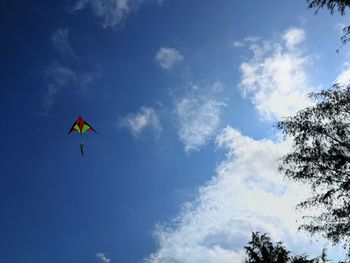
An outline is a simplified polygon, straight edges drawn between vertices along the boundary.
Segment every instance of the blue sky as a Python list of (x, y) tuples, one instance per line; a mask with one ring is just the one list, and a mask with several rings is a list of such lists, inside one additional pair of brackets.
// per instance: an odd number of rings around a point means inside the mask
[[(311, 242), (308, 236), (297, 232), (295, 205), (308, 195), (307, 187), (287, 181), (277, 172), (277, 159), (290, 148), (289, 142), (280, 142), (280, 136), (273, 126), (279, 118), (290, 115), (311, 103), (304, 96), (309, 92), (329, 87), (335, 80), (346, 82), (350, 79), (349, 50), (346, 45), (338, 55), (335, 51), (340, 46), (341, 26), (350, 21), (322, 10), (315, 16), (312, 10), (307, 10), (305, 1), (151, 0), (74, 0), (68, 1), (6, 1), (0, 4), (0, 26), (2, 34), (0, 45), (1, 69), (0, 109), (2, 146), (0, 172), (0, 262), (26, 263), (57, 262), (129, 262), (168, 263), (172, 262), (207, 263), (242, 262), (243, 248), (253, 231), (269, 232), (276, 241), (283, 240), (293, 252), (318, 255), (327, 241)], [(66, 133), (79, 114), (100, 133), (80, 136)], [(333, 258), (344, 256), (340, 249), (328, 247)], [(80, 157), (79, 144), (82, 138), (85, 144), (85, 158)]]

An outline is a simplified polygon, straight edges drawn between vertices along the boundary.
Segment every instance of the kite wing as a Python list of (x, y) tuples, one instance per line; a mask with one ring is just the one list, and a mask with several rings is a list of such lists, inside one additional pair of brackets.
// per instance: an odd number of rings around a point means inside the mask
[(75, 121), (73, 125), (71, 128), (68, 133), (69, 135), (72, 131), (76, 131), (79, 132), (80, 130), (78, 125)]
[(84, 133), (88, 131), (95, 131), (93, 132), (97, 133), (95, 129), (90, 125), (86, 122), (85, 121), (82, 129), (82, 133)]
[(95, 129), (90, 125), (86, 122), (85, 122), (83, 118), (79, 116), (78, 118), (73, 124), (71, 128), (68, 133), (69, 134), (73, 131), (75, 131), (81, 134), (82, 134), (88, 131), (95, 131), (93, 132), (97, 133)]

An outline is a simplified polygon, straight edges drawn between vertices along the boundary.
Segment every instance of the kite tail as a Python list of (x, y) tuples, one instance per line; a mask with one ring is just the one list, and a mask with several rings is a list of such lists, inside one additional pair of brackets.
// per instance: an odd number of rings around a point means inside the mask
[[(83, 158), (84, 156), (84, 144), (81, 139), (80, 146), (80, 151)], [(82, 133), (79, 134), (82, 135)], [(81, 137), (82, 139), (82, 136)]]
[(82, 143), (80, 143), (80, 151), (82, 156), (84, 157), (84, 144)]

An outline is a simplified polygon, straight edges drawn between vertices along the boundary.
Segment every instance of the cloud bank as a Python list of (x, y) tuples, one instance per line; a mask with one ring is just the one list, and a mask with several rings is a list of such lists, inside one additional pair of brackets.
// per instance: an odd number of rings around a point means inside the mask
[[(310, 190), (307, 186), (286, 180), (278, 172), (279, 158), (290, 150), (291, 144), (288, 140), (282, 142), (268, 139), (256, 140), (240, 133), (237, 129), (226, 127), (216, 137), (216, 146), (226, 151), (226, 158), (217, 165), (216, 172), (212, 179), (198, 188), (196, 198), (183, 204), (181, 212), (168, 223), (158, 225), (154, 233), (158, 244), (158, 249), (144, 260), (148, 263), (184, 262), (189, 263), (241, 263), (244, 259), (244, 247), (250, 239), (252, 231), (269, 232), (274, 241), (284, 241), (289, 249), (298, 254), (306, 253), (312, 256), (318, 256), (327, 242), (320, 238), (318, 242), (311, 243), (311, 238), (304, 233), (298, 231), (300, 216), (294, 207), (309, 196)], [(303, 55), (300, 49), (300, 45), (306, 37), (302, 29), (291, 28), (276, 42), (267, 41), (263, 42), (256, 38), (237, 43), (238, 48), (248, 43), (254, 55), (248, 62), (242, 63), (240, 68), (242, 75), (240, 86), (243, 94), (250, 99), (263, 120), (269, 121), (278, 119), (283, 116), (287, 116), (310, 104), (305, 95), (312, 90), (306, 69), (310, 59)], [(211, 132), (218, 127), (220, 103), (207, 98), (201, 101), (194, 97), (180, 99), (176, 106), (178, 116), (182, 123), (179, 135), (187, 150), (195, 149), (204, 143), (207, 138), (217, 133)], [(328, 250), (330, 255), (335, 252), (337, 248)]]
[(215, 176), (207, 183), (199, 188), (197, 198), (191, 202), (185, 203), (181, 213), (168, 224), (158, 226), (155, 233), (159, 247), (157, 251), (150, 255), (145, 262), (154, 263), (179, 262), (194, 263), (224, 263), (241, 262), (244, 257), (243, 249), (250, 237), (252, 231), (269, 232), (274, 240), (286, 240), (287, 246), (307, 252), (305, 248), (309, 241), (303, 234), (296, 235), (297, 226), (296, 221), (295, 205), (307, 195), (308, 189), (302, 186), (285, 182), (277, 171), (278, 164), (276, 160), (288, 149), (288, 142), (276, 143), (270, 140), (255, 140), (243, 135), (238, 131), (227, 126), (217, 138), (217, 145), (227, 150), (227, 158), (218, 165)]

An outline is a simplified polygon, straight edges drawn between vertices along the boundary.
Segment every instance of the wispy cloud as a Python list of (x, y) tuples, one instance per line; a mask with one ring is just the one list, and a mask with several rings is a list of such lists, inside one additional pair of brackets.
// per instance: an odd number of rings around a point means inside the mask
[(306, 197), (309, 190), (303, 186), (283, 181), (277, 169), (278, 164), (276, 160), (285, 153), (289, 146), (287, 142), (277, 143), (270, 140), (255, 140), (242, 135), (239, 131), (227, 126), (217, 138), (218, 146), (227, 150), (227, 159), (217, 166), (216, 174), (211, 180), (200, 187), (196, 199), (185, 203), (180, 214), (167, 224), (157, 226), (155, 233), (159, 247), (146, 261), (150, 263), (176, 262), (199, 263), (203, 262), (210, 263), (223, 263), (242, 262), (244, 255), (243, 249), (250, 237), (252, 231), (269, 232), (275, 241), (284, 240), (290, 249), (316, 255), (321, 249), (325, 242), (313, 243), (313, 250), (309, 245), (310, 239), (303, 234), (297, 232), (295, 205)]
[(54, 103), (55, 97), (61, 92), (74, 84), (75, 88), (83, 88), (88, 86), (92, 84), (96, 78), (100, 77), (97, 71), (93, 73), (76, 71), (69, 67), (63, 65), (57, 62), (56, 62), (48, 66), (44, 71), (44, 79), (47, 85), (43, 97), (43, 114), (48, 114)]
[(128, 114), (127, 116), (123, 118), (118, 121), (118, 126), (128, 128), (134, 137), (137, 138), (147, 129), (149, 129), (153, 131), (156, 136), (159, 136), (163, 129), (161, 124), (157, 113), (153, 108), (147, 107), (142, 107), (139, 112), (135, 113)]
[(77, 81), (77, 77), (76, 73), (69, 68), (62, 65), (58, 63), (54, 63), (45, 70), (45, 77), (48, 82), (47, 88), (43, 98), (43, 101), (44, 113), (48, 113), (53, 104), (55, 96), (64, 88), (69, 84)]
[(105, 254), (100, 252), (96, 254), (96, 256), (101, 263), (110, 263), (111, 261), (111, 259), (107, 258)]
[(242, 41), (234, 41), (233, 44), (233, 46), (239, 48), (240, 47), (244, 47), (245, 45), (246, 44)]
[(90, 7), (92, 11), (95, 16), (102, 20), (102, 26), (105, 28), (114, 28), (118, 26), (122, 25), (129, 15), (137, 11), (138, 8), (143, 4), (147, 2), (154, 2), (161, 6), (164, 1), (162, 0), (77, 0), (73, 6), (70, 11), (74, 12), (82, 10), (88, 7)]
[(284, 34), (283, 38), (285, 41), (286, 46), (288, 49), (292, 49), (302, 43), (305, 39), (305, 32), (303, 29), (297, 28), (291, 28)]
[(236, 48), (246, 47), (248, 45), (256, 42), (261, 38), (257, 37), (245, 37), (245, 38), (241, 40), (237, 40), (233, 41), (232, 46)]
[(220, 116), (221, 110), (225, 105), (222, 99), (214, 94), (217, 90), (222, 88), (223, 84), (219, 82), (215, 82), (209, 91), (202, 91), (196, 86), (194, 86), (194, 93), (186, 96), (176, 102), (174, 111), (179, 123), (179, 128), (178, 133), (180, 141), (184, 144), (185, 151), (188, 152), (198, 150), (208, 142), (215, 135), (220, 123)]
[(65, 29), (59, 29), (52, 34), (51, 39), (53, 45), (55, 49), (63, 55), (66, 56), (70, 56), (74, 57), (75, 55), (75, 53), (69, 41), (69, 31), (66, 27)]
[(93, 14), (102, 20), (102, 26), (106, 28), (107, 27), (113, 27), (122, 23), (130, 13), (132, 9), (136, 8), (137, 1), (131, 0), (78, 0), (72, 9), (73, 12), (81, 10), (89, 6), (91, 7)]
[(253, 56), (250, 61), (242, 63), (240, 67), (242, 75), (240, 86), (244, 95), (249, 96), (262, 118), (266, 120), (273, 120), (278, 119), (283, 116), (287, 116), (304, 107), (309, 105), (310, 103), (306, 96), (312, 89), (306, 68), (310, 62), (309, 57), (303, 55), (298, 47), (305, 38), (305, 32), (301, 29), (294, 28), (284, 33), (281, 41), (274, 42), (268, 41), (259, 44), (257, 43), (250, 44), (250, 48), (253, 52)]
[(158, 51), (155, 57), (156, 60), (162, 68), (169, 70), (174, 67), (176, 63), (183, 61), (184, 57), (183, 56), (180, 52), (173, 48), (161, 47)]

